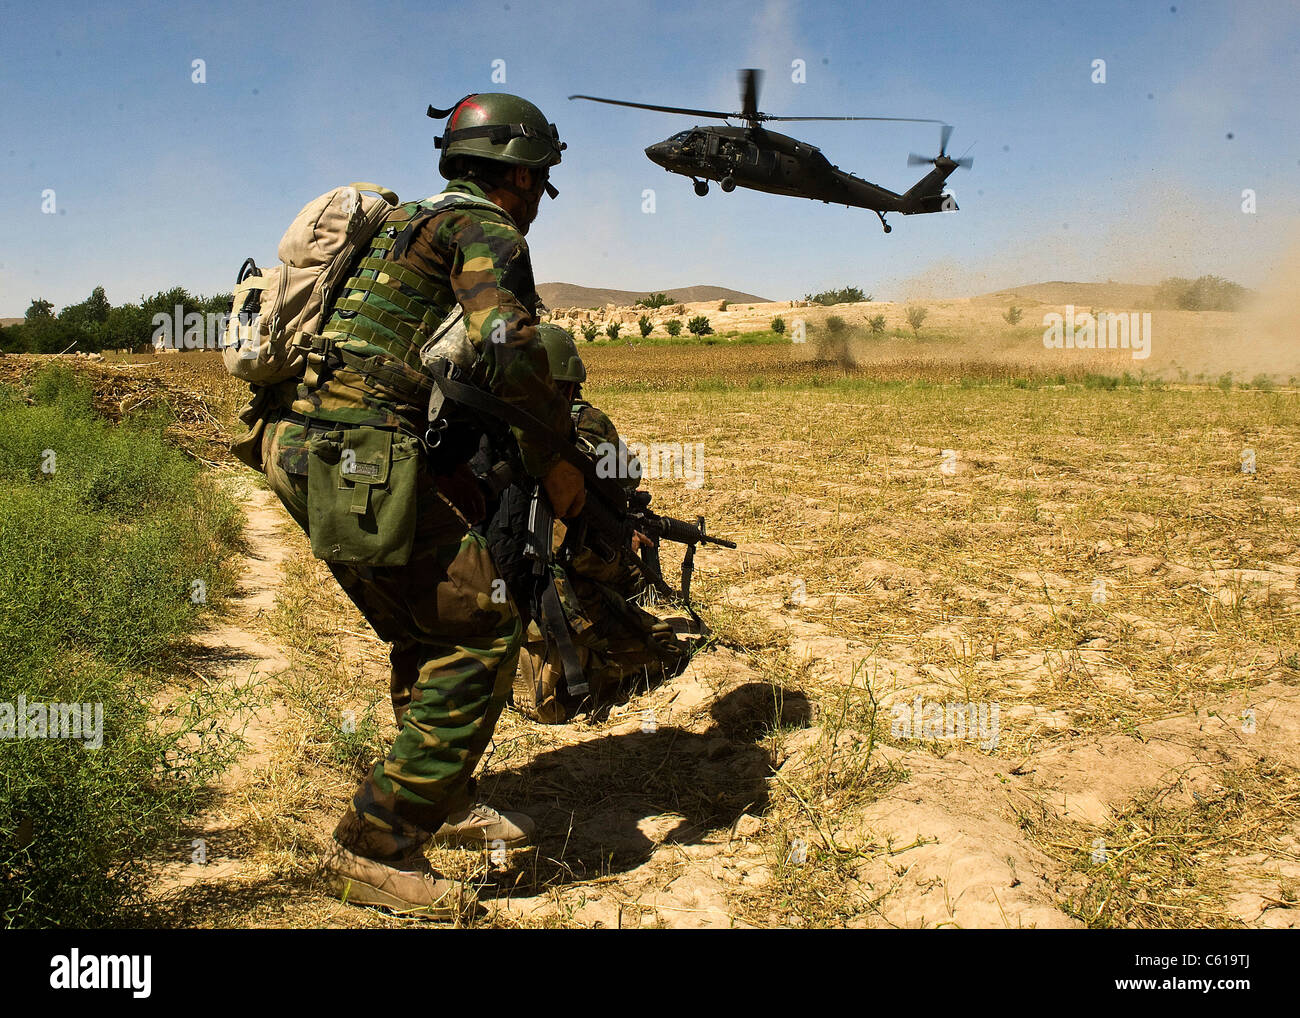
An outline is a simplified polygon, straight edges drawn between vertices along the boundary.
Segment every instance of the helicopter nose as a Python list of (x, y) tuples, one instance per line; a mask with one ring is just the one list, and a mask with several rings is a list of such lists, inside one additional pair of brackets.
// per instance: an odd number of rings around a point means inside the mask
[(667, 142), (661, 142), (650, 145), (645, 149), (645, 153), (650, 160), (661, 166), (666, 165), (669, 147)]

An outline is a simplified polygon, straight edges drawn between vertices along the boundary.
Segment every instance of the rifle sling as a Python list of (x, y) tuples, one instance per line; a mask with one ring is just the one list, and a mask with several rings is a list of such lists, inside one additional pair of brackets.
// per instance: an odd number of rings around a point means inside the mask
[(540, 601), (543, 629), (548, 638), (555, 640), (562, 662), (566, 687), (571, 696), (579, 698), (587, 695), (590, 689), (569, 632), (568, 623), (559, 599), (554, 578), (550, 578), (543, 591)]

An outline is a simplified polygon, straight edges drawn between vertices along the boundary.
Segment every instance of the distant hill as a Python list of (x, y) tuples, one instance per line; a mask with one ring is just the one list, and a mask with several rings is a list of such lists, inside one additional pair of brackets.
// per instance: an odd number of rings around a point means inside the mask
[(1102, 283), (1086, 282), (1050, 281), (1019, 286), (981, 295), (975, 301), (999, 301), (1017, 299), (1051, 305), (1071, 304), (1082, 307), (1144, 309), (1155, 308), (1156, 286), (1108, 282)]
[(676, 288), (656, 288), (634, 291), (586, 287), (568, 283), (553, 282), (537, 285), (537, 292), (548, 308), (601, 307), (609, 303), (621, 306), (630, 306), (653, 292), (663, 292), (681, 303), (724, 299), (736, 302), (762, 303), (769, 302), (766, 298), (719, 286), (701, 285)]
[(0, 328), (3, 328), (18, 324), (22, 324), (25, 320), (25, 318), (20, 317), (18, 318), (0, 318)]

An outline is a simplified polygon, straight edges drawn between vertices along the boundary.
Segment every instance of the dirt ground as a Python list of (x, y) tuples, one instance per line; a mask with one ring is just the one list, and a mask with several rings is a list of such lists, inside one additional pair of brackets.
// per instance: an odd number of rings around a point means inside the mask
[[(1300, 893), (1300, 555), (1293, 535), (1300, 512), (1300, 402), (1292, 388), (1052, 382), (1047, 374), (960, 380), (916, 370), (914, 350), (870, 368), (800, 363), (803, 350), (659, 348), (598, 344), (586, 350), (592, 395), (632, 441), (700, 443), (701, 477), (650, 476), (656, 507), (739, 541), (738, 551), (700, 550), (695, 595), (717, 639), (676, 678), (565, 726), (540, 726), (508, 710), (479, 774), (485, 800), (535, 816), (541, 843), (501, 860), (482, 853), (434, 851), (435, 866), (478, 885), (494, 926), (671, 927), (1296, 927)], [(193, 667), (215, 682), (252, 683), (260, 699), (244, 733), (250, 747), (209, 813), (178, 838), (176, 860), (160, 861), (155, 902), (159, 922), (205, 926), (402, 926), (409, 921), (342, 905), (324, 894), (315, 862), (359, 776), (393, 736), (385, 652), (256, 475), (219, 461), (212, 441), (201, 448), (249, 511), (243, 590), (204, 639)], [(234, 405), (216, 372), (191, 360), (167, 370), (191, 391), (204, 378), (214, 420)]]
[[(695, 594), (718, 639), (671, 682), (635, 691), (605, 714), (550, 728), (507, 711), (479, 775), (485, 799), (535, 816), (541, 844), (499, 860), (481, 853), (434, 851), (434, 865), (478, 885), (496, 926), (796, 927), (1295, 926), (1300, 885), (1300, 694), (1296, 523), (1300, 422), (1295, 391), (1202, 388), (891, 384), (847, 377), (842, 384), (669, 393), (591, 390), (633, 441), (702, 443), (703, 479), (660, 477), (647, 482), (661, 511), (688, 518), (698, 511), (741, 548), (699, 552)], [(248, 734), (251, 749), (213, 814), (195, 829), (208, 848), (205, 864), (172, 865), (159, 883), (159, 904), (171, 922), (221, 926), (401, 926), (405, 921), (341, 905), (323, 894), (314, 863), (359, 775), (395, 732), (386, 700), (386, 651), (310, 555), (305, 539), (251, 474), (223, 467), (250, 507), (246, 589), (206, 640), (220, 655), (225, 680), (260, 682), (265, 702)]]

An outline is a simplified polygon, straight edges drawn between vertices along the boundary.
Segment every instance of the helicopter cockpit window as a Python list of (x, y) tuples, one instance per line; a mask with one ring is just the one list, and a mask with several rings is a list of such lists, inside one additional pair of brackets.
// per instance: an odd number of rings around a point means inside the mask
[(672, 142), (680, 144), (686, 142), (690, 137), (692, 132), (688, 130), (680, 132), (672, 136), (669, 140)]

